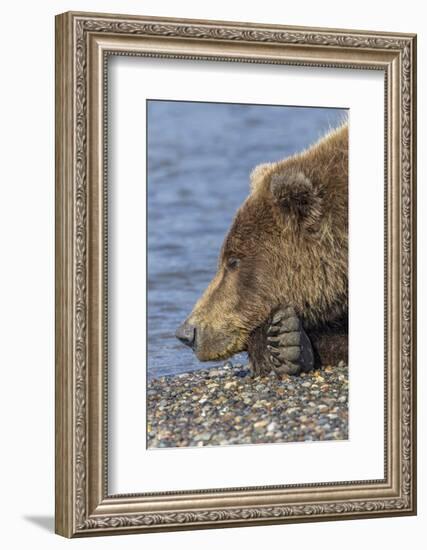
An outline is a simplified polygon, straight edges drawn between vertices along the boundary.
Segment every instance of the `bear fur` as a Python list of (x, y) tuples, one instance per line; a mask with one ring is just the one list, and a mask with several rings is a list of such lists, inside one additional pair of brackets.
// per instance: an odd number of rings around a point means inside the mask
[[(317, 362), (327, 363), (328, 350), (335, 349), (346, 358), (346, 347), (348, 304), (348, 125), (344, 124), (330, 132), (307, 150), (281, 161), (256, 167), (251, 174), (250, 194), (238, 210), (220, 251), (217, 273), (185, 322), (185, 327), (191, 327), (191, 345), (200, 361), (225, 359), (238, 352), (247, 351), (260, 355), (264, 346), (263, 335), (272, 313), (283, 305), (292, 306), (312, 342)], [(320, 349), (324, 349), (324, 360), (321, 356)], [(346, 339), (343, 345), (341, 335)]]

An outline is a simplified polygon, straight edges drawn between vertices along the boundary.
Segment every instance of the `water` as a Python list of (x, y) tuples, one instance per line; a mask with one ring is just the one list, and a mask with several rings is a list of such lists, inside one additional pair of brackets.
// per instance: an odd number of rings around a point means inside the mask
[[(148, 374), (150, 378), (217, 365), (199, 362), (191, 350), (175, 339), (174, 334), (177, 327), (187, 316), (215, 273), (219, 250), (236, 210), (249, 193), (249, 173), (257, 164), (280, 160), (309, 146), (330, 129), (340, 124), (345, 118), (347, 110), (338, 109), (262, 106), (160, 101), (149, 101), (148, 106)], [(240, 362), (246, 358), (235, 356)]]

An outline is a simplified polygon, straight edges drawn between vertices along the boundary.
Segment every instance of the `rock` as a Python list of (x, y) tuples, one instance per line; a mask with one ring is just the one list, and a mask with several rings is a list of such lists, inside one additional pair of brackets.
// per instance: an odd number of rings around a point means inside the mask
[(199, 434), (198, 433), (195, 437), (194, 435), (194, 441), (198, 441), (196, 442), (203, 441), (207, 441), (211, 439), (212, 434), (208, 433), (203, 433)]
[(242, 378), (243, 378), (249, 375), (250, 373), (250, 371), (248, 370), (240, 370), (236, 372), (235, 371), (235, 376)]
[(263, 428), (268, 425), (268, 420), (260, 420), (262, 421), (255, 422), (254, 425), (253, 425), (256, 430)]
[(263, 400), (258, 400), (253, 404), (253, 408), (257, 409), (266, 407), (268, 405), (267, 401)]
[(224, 375), (224, 373), (222, 373), (218, 370), (220, 369), (212, 368), (209, 373), (209, 377), (212, 378)]

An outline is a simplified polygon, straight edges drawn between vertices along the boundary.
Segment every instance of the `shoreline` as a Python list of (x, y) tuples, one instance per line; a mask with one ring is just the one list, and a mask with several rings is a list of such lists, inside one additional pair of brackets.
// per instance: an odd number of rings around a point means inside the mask
[(200, 369), (173, 375), (165, 375), (147, 382), (147, 448), (199, 447), (241, 444), (276, 443), (303, 441), (348, 440), (348, 368), (342, 361), (336, 366), (326, 366), (314, 371), (296, 376), (286, 376), (279, 380), (274, 373), (264, 376), (252, 377), (248, 366), (227, 361), (223, 366)]

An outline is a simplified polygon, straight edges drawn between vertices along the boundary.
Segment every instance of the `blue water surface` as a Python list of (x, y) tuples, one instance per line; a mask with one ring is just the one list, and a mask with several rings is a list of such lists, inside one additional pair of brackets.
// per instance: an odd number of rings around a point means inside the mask
[(149, 100), (147, 105), (148, 165), (148, 373), (150, 378), (217, 365), (213, 363), (200, 363), (190, 349), (179, 343), (174, 336), (176, 328), (187, 316), (215, 273), (219, 251), (234, 214), (249, 192), (249, 174), (257, 164), (277, 161), (306, 148), (330, 129), (337, 126), (345, 120), (348, 111), (341, 109), (162, 101)]

